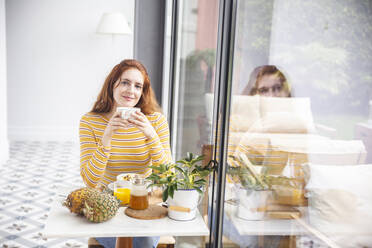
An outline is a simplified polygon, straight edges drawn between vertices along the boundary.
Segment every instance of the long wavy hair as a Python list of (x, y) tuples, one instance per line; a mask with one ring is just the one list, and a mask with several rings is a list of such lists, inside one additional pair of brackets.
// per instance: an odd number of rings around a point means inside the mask
[(247, 85), (244, 89), (242, 93), (244, 95), (255, 95), (258, 93), (257, 90), (259, 87), (259, 82), (263, 76), (268, 75), (275, 75), (279, 80), (282, 86), (282, 90), (286, 92), (288, 98), (292, 96), (290, 86), (285, 76), (276, 66), (272, 65), (264, 65), (262, 66), (256, 67), (252, 72), (250, 76), (250, 78)]
[(140, 108), (143, 113), (147, 115), (156, 112), (161, 112), (161, 109), (157, 101), (153, 90), (151, 86), (149, 77), (146, 69), (143, 64), (136, 60), (132, 59), (128, 59), (122, 61), (114, 67), (105, 80), (103, 86), (91, 111), (95, 113), (107, 113), (111, 112), (114, 105), (113, 91), (115, 87), (115, 84), (122, 74), (124, 72), (129, 69), (138, 69), (142, 73), (144, 80), (143, 89), (142, 94), (138, 102), (135, 107)]

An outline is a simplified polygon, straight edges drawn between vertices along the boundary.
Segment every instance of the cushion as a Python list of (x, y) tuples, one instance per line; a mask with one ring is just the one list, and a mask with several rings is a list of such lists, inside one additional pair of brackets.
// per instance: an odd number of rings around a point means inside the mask
[(230, 130), (234, 132), (245, 132), (249, 130), (253, 124), (259, 121), (260, 117), (259, 104), (259, 98), (260, 97), (256, 96), (232, 95), (232, 104), (230, 118)]
[[(244, 132), (248, 131), (252, 124), (256, 122), (260, 117), (259, 98), (258, 96), (236, 95), (232, 95), (232, 105), (230, 115), (230, 130), (234, 132)], [(211, 93), (206, 93), (205, 96), (205, 102), (207, 119), (210, 124), (212, 123), (213, 111), (213, 107), (214, 95)]]
[[(261, 132), (280, 133), (314, 133), (316, 132), (311, 109), (310, 102), (310, 98), (293, 98), (271, 97), (260, 97), (260, 113), (262, 125), (262, 129)], [(253, 131), (260, 131), (259, 129), (260, 127), (255, 126)]]
[(372, 240), (370, 226), (372, 219), (372, 179), (372, 165), (346, 165), (342, 166), (309, 164), (310, 174), (310, 179), (307, 184), (306, 188), (308, 192), (309, 205), (308, 210), (310, 224), (318, 230), (322, 232), (342, 247), (361, 247), (365, 246), (372, 247)]
[(259, 123), (257, 120), (251, 128), (249, 132), (277, 133), (314, 133), (315, 129), (314, 124), (310, 121), (304, 116), (299, 115), (288, 112), (283, 111), (279, 112), (266, 112), (261, 119)]
[[(230, 116), (230, 131), (235, 132), (243, 132), (284, 133), (315, 133), (315, 128), (313, 120), (309, 98), (291, 98), (269, 97), (238, 95), (233, 95)], [(212, 93), (207, 93), (205, 97), (206, 114), (210, 124), (212, 122), (213, 106), (214, 97)]]
[(305, 159), (309, 162), (316, 164), (343, 165), (351, 165), (364, 163), (366, 156), (366, 151), (363, 142), (359, 140), (337, 140), (323, 139), (318, 136), (312, 135), (307, 135), (301, 139), (291, 138), (288, 134), (286, 138), (272, 136), (270, 140), (271, 144), (273, 150), (294, 153), (297, 157), (301, 154), (306, 154), (307, 158)]

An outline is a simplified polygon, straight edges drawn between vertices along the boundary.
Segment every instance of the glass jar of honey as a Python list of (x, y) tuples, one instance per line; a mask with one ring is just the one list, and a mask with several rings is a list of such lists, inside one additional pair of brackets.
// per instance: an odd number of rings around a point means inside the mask
[(132, 188), (130, 194), (130, 196), (129, 207), (136, 210), (142, 210), (147, 209), (149, 204), (148, 197), (148, 193), (146, 185), (146, 180), (138, 175), (137, 175), (133, 178), (132, 183)]

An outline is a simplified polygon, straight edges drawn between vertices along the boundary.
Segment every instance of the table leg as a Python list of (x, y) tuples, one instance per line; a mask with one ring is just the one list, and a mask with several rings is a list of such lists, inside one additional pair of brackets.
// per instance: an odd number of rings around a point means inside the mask
[(264, 235), (260, 235), (259, 237), (258, 235), (258, 247), (260, 248), (264, 248)]
[(282, 236), (282, 237), (279, 244), (279, 248), (296, 248), (296, 236)]
[(134, 238), (130, 237), (118, 237), (116, 240), (116, 248), (133, 248), (132, 239)]
[(296, 248), (296, 236), (292, 236), (288, 237), (290, 238), (289, 244), (289, 248)]

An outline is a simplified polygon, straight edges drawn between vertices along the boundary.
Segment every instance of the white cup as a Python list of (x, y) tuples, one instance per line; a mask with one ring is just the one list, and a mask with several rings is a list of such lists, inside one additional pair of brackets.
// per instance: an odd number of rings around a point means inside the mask
[(121, 118), (124, 119), (128, 119), (132, 113), (133, 113), (140, 110), (140, 108), (134, 107), (117, 107), (117, 112), (120, 112), (121, 114)]

